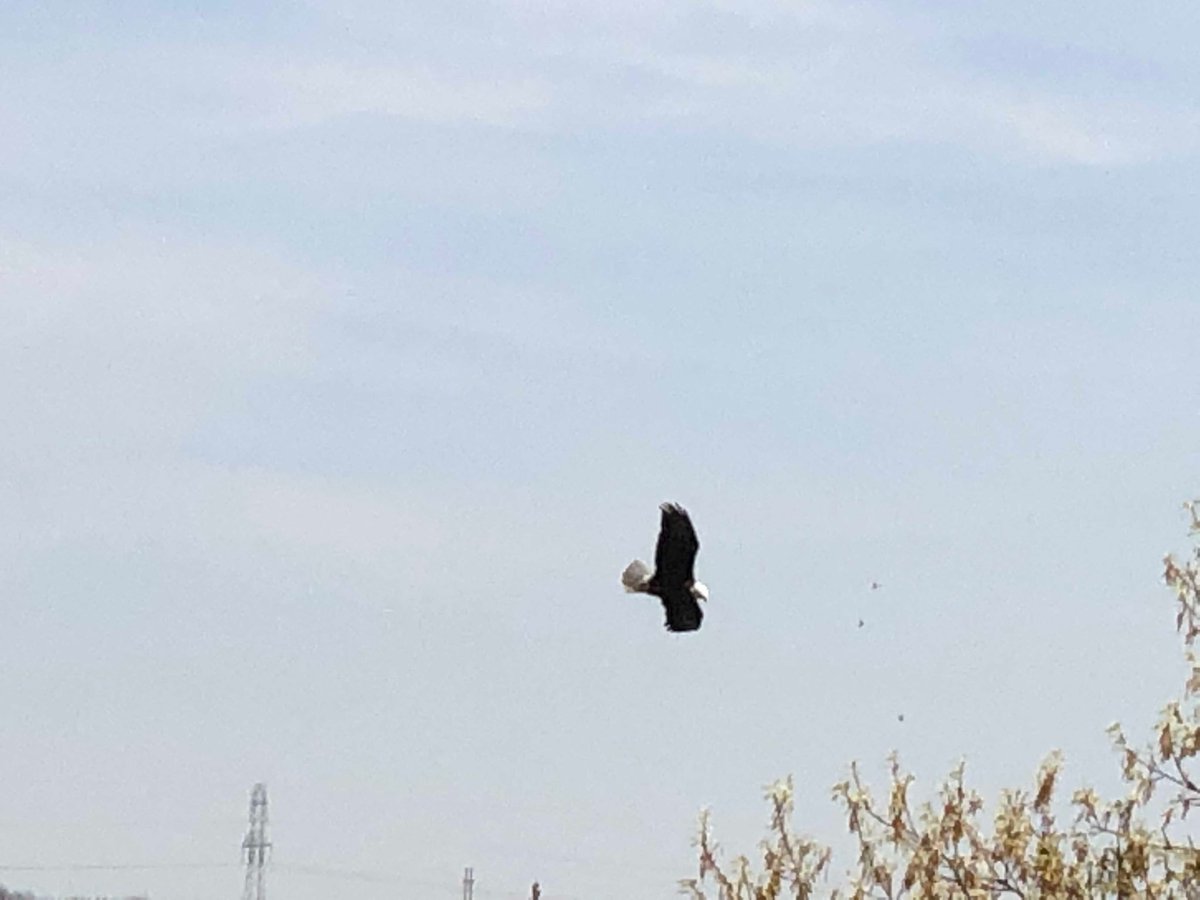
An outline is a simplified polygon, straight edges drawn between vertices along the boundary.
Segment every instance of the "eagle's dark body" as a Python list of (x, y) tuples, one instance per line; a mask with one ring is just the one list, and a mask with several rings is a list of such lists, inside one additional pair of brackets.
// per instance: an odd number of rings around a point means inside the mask
[(707, 588), (695, 578), (693, 568), (700, 544), (687, 511), (675, 503), (663, 503), (660, 508), (662, 515), (655, 555), (655, 567), (653, 572), (640, 560), (636, 560), (628, 566), (622, 576), (622, 582), (627, 591), (648, 593), (659, 598), (664, 608), (666, 629), (673, 632), (693, 631), (700, 628), (703, 616), (699, 600), (707, 598)]

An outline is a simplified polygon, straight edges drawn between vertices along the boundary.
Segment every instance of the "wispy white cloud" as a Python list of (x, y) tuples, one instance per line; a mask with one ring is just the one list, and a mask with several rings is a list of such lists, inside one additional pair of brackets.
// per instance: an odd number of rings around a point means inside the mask
[[(119, 557), (153, 544), (172, 556), (246, 559), (254, 548), (304, 568), (307, 560), (409, 585), (432, 583), (454, 567), (454, 543), (469, 538), (477, 554), (506, 560), (520, 555), (490, 524), (505, 503), (465, 483), (459, 492), (377, 477), (357, 481), (312, 467), (307, 472), (272, 467), (271, 447), (251, 463), (208, 459), (193, 448), (198, 437), (242, 412), (246, 395), (282, 383), (302, 392), (323, 384), (346, 396), (367, 388), (374, 396), (419, 394), (447, 399), (495, 394), (497, 382), (510, 385), (551, 376), (575, 360), (612, 365), (649, 358), (652, 350), (560, 303), (561, 299), (465, 279), (406, 278), (353, 289), (260, 250), (126, 235), (84, 245), (38, 242), (0, 237), (0, 289), (6, 312), (0, 334), (0, 413), (11, 429), (0, 453), (0, 501), (13, 514), (0, 521), (0, 556), (32, 562), (61, 545), (90, 546)], [(481, 355), (508, 360), (502, 372), (481, 364)], [(282, 433), (273, 438), (291, 444), (311, 437), (310, 433)], [(474, 507), (468, 521), (455, 521), (454, 503)]]
[[(797, 147), (847, 147), (894, 142), (959, 146), (981, 155), (1037, 164), (1121, 165), (1194, 152), (1200, 145), (1200, 118), (1162, 97), (1114, 96), (1098, 87), (1094, 93), (1065, 93), (1056, 87), (1006, 83), (1002, 73), (985, 76), (957, 68), (939, 46), (939, 35), (913, 27), (889, 14), (859, 12), (840, 21), (828, 15), (807, 20), (775, 5), (774, 18), (786, 17), (795, 39), (782, 48), (772, 44), (765, 50), (689, 50), (637, 38), (608, 48), (610, 64), (630, 66), (663, 78), (663, 86), (649, 97), (643, 110), (647, 116)], [(773, 18), (769, 8), (755, 13), (763, 22)]]
[[(1120, 165), (1194, 152), (1200, 147), (1200, 124), (1190, 109), (1145, 83), (1114, 94), (1109, 82), (1074, 79), (1069, 86), (1009, 78), (1004, 69), (965, 67), (957, 39), (879, 5), (765, 2), (750, 3), (486, 6), (479, 16), (432, 16), (416, 43), (412, 18), (388, 4), (358, 2), (316, 12), (329, 39), (299, 47), (247, 47), (228, 43), (91, 51), (87, 64), (10, 73), (0, 91), (8, 139), (2, 153), (12, 162), (35, 166), (48, 148), (63, 160), (77, 157), (82, 176), (105, 162), (115, 167), (132, 157), (152, 172), (173, 154), (187, 155), (187, 141), (221, 142), (356, 117), (567, 135), (608, 130), (700, 129), (732, 139), (770, 141), (800, 148), (861, 146), (892, 142), (958, 146), (985, 157), (1037, 164)], [(36, 96), (15, 87), (33, 77), (40, 84)], [(71, 111), (72, 132), (63, 133), (61, 111)], [(90, 132), (107, 134), (102, 142), (82, 140)], [(120, 138), (107, 125), (120, 124)]]
[[(110, 237), (86, 244), (51, 244), (0, 236), (0, 283), (8, 313), (2, 337), (9, 350), (2, 366), (13, 376), (29, 380), (43, 390), (75, 395), (78, 406), (84, 396), (101, 411), (114, 411), (105, 399), (122, 395), (105, 387), (119, 384), (146, 397), (157, 396), (164, 408), (246, 375), (285, 371), (301, 364), (312, 319), (325, 300), (320, 278), (269, 254), (226, 245), (143, 236)], [(16, 392), (9, 390), (0, 395), (11, 402)]]
[[(955, 33), (877, 5), (764, 1), (750, 4), (718, 2), (689, 6), (659, 5), (651, 28), (644, 20), (648, 12), (630, 13), (624, 29), (613, 10), (600, 15), (608, 29), (600, 39), (589, 34), (585, 12), (574, 27), (555, 19), (557, 52), (590, 68), (596, 115), (614, 123), (623, 116), (703, 128), (707, 131), (805, 147), (848, 147), (894, 142), (959, 146), (983, 156), (1036, 164), (1121, 165), (1195, 152), (1200, 146), (1200, 117), (1168, 96), (1130, 89), (1115, 94), (1108, 81), (1075, 80), (1069, 92), (1059, 85), (1010, 80), (1002, 69), (986, 73), (960, 66)], [(611, 73), (623, 69), (639, 70), (659, 79), (653, 88), (623, 100), (616, 85), (605, 85)], [(713, 30), (724, 24), (723, 40), (711, 40)], [(728, 18), (723, 22), (702, 20), (714, 12)], [(1124, 58), (1113, 61), (1118, 70), (1130, 64)], [(690, 21), (691, 28), (671, 27)]]
[[(281, 380), (300, 385), (320, 365), (323, 379), (350, 384), (337, 356), (320, 358), (318, 333), (331, 305), (344, 298), (328, 280), (262, 251), (204, 242), (159, 241), (132, 234), (84, 245), (52, 244), (0, 237), (0, 295), (5, 313), (0, 331), (0, 414), (9, 430), (0, 452), (0, 554), (6, 579), (33, 578), (65, 550), (104, 558), (133, 572), (149, 567), (204, 569), (219, 559), (226, 578), (267, 603), (283, 602), (298, 580), (405, 585), (397, 605), (453, 570), (455, 542), (469, 532), (484, 555), (493, 530), (477, 517), (446, 530), (445, 494), (410, 483), (359, 482), (322, 473), (273, 470), (270, 459), (257, 465), (208, 460), (192, 448), (197, 437), (242, 407), (244, 396)], [(419, 387), (421, 372), (396, 373), (380, 359), (377, 387), (407, 376)], [(190, 591), (181, 585), (163, 604), (188, 603)]]
[(1200, 147), (1200, 117), (1186, 110), (1172, 111), (1144, 108), (1117, 102), (1095, 104), (1070, 98), (1060, 99), (1049, 96), (1027, 99), (1011, 96), (997, 100), (990, 111), (1034, 161), (1060, 162), (1088, 166), (1116, 166), (1139, 163), (1193, 152)]
[[(188, 518), (189, 504), (178, 502), (189, 481), (180, 477), (173, 488), (166, 484), (186, 455), (184, 446), (196, 429), (255, 381), (304, 369), (310, 330), (324, 298), (317, 278), (269, 255), (217, 244), (176, 242), (129, 235), (73, 245), (27, 241), (8, 235), (0, 237), (0, 290), (6, 315), (0, 333), (0, 412), (12, 429), (0, 452), (0, 489), (17, 515), (6, 519), (9, 540), (26, 546), (67, 536), (105, 542), (153, 538)], [(134, 522), (154, 525), (131, 536), (127, 527)]]
[(337, 62), (314, 61), (307, 63), (289, 63), (247, 71), (254, 94), (260, 90), (278, 112), (278, 124), (307, 125), (346, 115), (373, 114), (437, 123), (477, 124), (508, 127), (530, 122), (549, 105), (549, 89), (540, 79), (527, 76), (472, 77), (461, 72), (438, 72), (425, 65), (396, 64), (348, 65)]

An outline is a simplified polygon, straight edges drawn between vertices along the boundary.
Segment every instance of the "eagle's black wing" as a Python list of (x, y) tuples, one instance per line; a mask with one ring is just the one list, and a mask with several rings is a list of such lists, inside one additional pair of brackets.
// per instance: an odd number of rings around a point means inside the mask
[(665, 626), (668, 631), (677, 632), (693, 631), (700, 628), (703, 614), (699, 603), (687, 589), (681, 587), (676, 589), (662, 592), (660, 597), (666, 616)]
[[(666, 604), (666, 596), (677, 591), (685, 595), (691, 604), (698, 610), (695, 601), (687, 592), (694, 578), (693, 572), (694, 562), (700, 545), (693, 526), (687, 512), (676, 503), (663, 503), (660, 507), (662, 513), (660, 531), (656, 547), (654, 581), (661, 591)], [(699, 616), (697, 612), (696, 622), (698, 627)]]

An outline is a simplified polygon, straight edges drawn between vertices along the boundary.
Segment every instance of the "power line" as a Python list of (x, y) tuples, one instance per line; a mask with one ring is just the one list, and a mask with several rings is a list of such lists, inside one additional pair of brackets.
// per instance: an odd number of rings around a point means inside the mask
[(83, 871), (115, 871), (209, 869), (237, 867), (241, 864), (228, 862), (197, 863), (179, 862), (177, 863), (91, 863), (44, 864), (28, 865), (8, 865), (0, 864), (0, 871), (27, 872)]
[[(275, 873), (344, 880), (348, 880), (434, 889), (447, 889), (451, 881), (416, 877), (405, 873), (355, 869), (300, 863), (283, 863), (272, 861), (270, 867)], [(15, 865), (0, 864), (0, 872), (54, 872), (206, 870), (240, 868), (242, 863), (226, 862), (172, 862), (168, 863), (78, 863)], [(475, 884), (472, 890), (477, 897), (513, 898), (513, 900), (524, 900), (526, 895), (520, 892), (481, 887)], [(573, 900), (573, 895), (553, 893), (540, 895), (546, 900)]]
[[(283, 863), (274, 860), (271, 865), (272, 871), (281, 874), (287, 874), (381, 884), (389, 884), (434, 889), (448, 889), (449, 881), (417, 877), (405, 873), (323, 866), (317, 864)], [(483, 888), (476, 883), (472, 887), (473, 894), (480, 897), (514, 898), (514, 900), (526, 900), (526, 894), (520, 892)], [(556, 900), (571, 900), (569, 895), (550, 895)]]
[[(256, 783), (252, 788), (249, 806), (249, 825), (242, 842), (245, 877), (243, 900), (266, 900), (265, 875), (272, 844), (267, 835), (268, 818), (268, 803), (265, 783)], [(108, 863), (77, 863), (39, 864), (22, 865), (0, 864), (0, 872), (177, 871), (233, 868), (238, 863), (228, 862)], [(446, 881), (415, 878), (410, 874), (331, 867), (314, 864), (288, 863), (272, 863), (272, 868), (278, 872), (322, 877), (445, 889), (448, 885)], [(476, 882), (472, 866), (464, 870), (462, 882), (463, 900), (475, 900)], [(526, 894), (480, 887), (481, 896), (525, 900)], [(569, 895), (552, 894), (553, 900), (579, 900)], [(535, 900), (541, 899), (540, 885), (534, 883), (533, 894)]]

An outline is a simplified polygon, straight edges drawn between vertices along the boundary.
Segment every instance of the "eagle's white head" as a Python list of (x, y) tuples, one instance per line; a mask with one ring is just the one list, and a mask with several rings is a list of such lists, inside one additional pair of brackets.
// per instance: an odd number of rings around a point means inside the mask
[(693, 597), (698, 600), (708, 601), (709, 595), (708, 589), (706, 585), (699, 581), (694, 581), (690, 590)]

